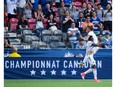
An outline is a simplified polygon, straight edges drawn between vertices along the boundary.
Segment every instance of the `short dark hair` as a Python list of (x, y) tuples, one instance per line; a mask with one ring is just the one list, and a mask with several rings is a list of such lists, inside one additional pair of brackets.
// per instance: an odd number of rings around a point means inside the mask
[(92, 15), (94, 12), (97, 13), (95, 10), (93, 12), (92, 10)]
[(89, 18), (90, 16), (91, 15), (86, 15), (86, 20), (88, 16)]
[(84, 40), (80, 38), (79, 41), (84, 41)]
[(100, 2), (97, 6), (101, 5), (101, 4)]
[(109, 3), (105, 4), (108, 5), (109, 4), (111, 7), (111, 3)]
[(83, 13), (82, 14), (84, 13), (81, 11), (80, 10), (79, 14)]

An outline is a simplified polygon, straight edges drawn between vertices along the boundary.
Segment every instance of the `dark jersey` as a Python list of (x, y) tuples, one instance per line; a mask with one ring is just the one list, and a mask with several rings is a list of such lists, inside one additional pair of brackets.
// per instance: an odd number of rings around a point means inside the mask
[(86, 21), (85, 18), (81, 18), (83, 19), (80, 18), (78, 19), (77, 20), (76, 27), (79, 28), (79, 29), (82, 34), (83, 29), (82, 28), (82, 23)]

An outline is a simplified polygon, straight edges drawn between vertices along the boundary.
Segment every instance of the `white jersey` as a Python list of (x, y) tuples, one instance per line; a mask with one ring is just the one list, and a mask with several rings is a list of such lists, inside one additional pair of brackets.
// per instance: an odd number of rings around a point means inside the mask
[(98, 38), (97, 37), (93, 31), (90, 31), (88, 34), (88, 36), (92, 36), (93, 40), (93, 43), (97, 44), (98, 42)]
[(86, 52), (91, 50), (93, 48), (92, 44), (94, 43), (92, 41), (88, 41), (86, 45)]

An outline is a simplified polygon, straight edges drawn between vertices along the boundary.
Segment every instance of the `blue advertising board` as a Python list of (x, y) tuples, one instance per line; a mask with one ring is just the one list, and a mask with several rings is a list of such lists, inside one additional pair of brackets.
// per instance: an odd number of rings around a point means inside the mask
[[(18, 52), (21, 56), (22, 57), (64, 57), (65, 53), (69, 52), (74, 54), (75, 55), (81, 54), (80, 53), (84, 56), (86, 51), (84, 50), (86, 49), (19, 49)], [(99, 49), (99, 51), (93, 56), (98, 57), (112, 57), (112, 49)], [(4, 54), (9, 53), (13, 52), (12, 51), (11, 49), (5, 49)]]
[[(56, 57), (31, 57), (29, 58), (23, 57), (21, 58), (5, 58), (4, 61), (4, 78), (7, 79), (81, 79), (80, 73), (86, 70), (90, 67), (88, 63), (83, 67), (77, 64), (84, 59), (82, 58), (73, 57), (75, 58)], [(96, 63), (97, 64), (98, 76), (99, 79), (112, 79), (112, 57), (106, 56), (102, 56), (104, 57), (95, 57)], [(93, 73), (86, 75), (86, 79), (92, 79), (93, 77)]]

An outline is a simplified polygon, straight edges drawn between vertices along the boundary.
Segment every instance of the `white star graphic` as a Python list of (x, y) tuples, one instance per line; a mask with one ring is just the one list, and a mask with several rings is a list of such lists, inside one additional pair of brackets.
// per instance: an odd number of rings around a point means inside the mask
[(41, 75), (46, 75), (46, 71), (44, 70), (40, 71), (41, 73)]
[(76, 72), (78, 72), (74, 70), (70, 72), (72, 72), (72, 75), (76, 75)]
[(61, 73), (61, 75), (66, 75), (66, 71), (64, 70), (62, 70)]
[(52, 70), (51, 73), (51, 75), (56, 75), (56, 71), (54, 70)]
[(35, 75), (36, 71), (33, 70), (29, 72), (31, 72), (31, 75)]

